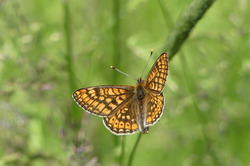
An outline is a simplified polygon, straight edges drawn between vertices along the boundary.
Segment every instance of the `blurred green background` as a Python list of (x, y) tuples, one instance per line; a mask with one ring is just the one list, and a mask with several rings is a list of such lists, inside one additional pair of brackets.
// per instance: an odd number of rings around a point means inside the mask
[[(97, 85), (120, 84), (136, 85), (135, 81), (112, 70), (108, 66), (113, 65), (123, 71), (135, 77), (139, 77), (149, 56), (151, 48), (155, 50), (146, 72), (162, 52), (167, 36), (181, 12), (193, 1), (189, 0), (161, 0), (153, 1), (139, 0), (119, 1), (115, 0), (101, 1), (93, 0), (77, 1), (45, 0), (41, 1), (27, 0), (0, 0), (0, 138), (0, 165), (30, 165), (34, 166), (53, 165), (83, 165), (94, 166), (118, 165), (121, 151), (121, 137), (114, 136), (103, 126), (101, 118), (84, 113), (74, 102), (71, 97), (73, 91), (79, 88)], [(169, 63), (169, 76), (164, 90), (165, 100), (165, 108), (164, 113), (159, 122), (150, 128), (150, 133), (142, 136), (134, 157), (133, 165), (210, 166), (250, 166), (250, 160), (250, 27), (250, 0), (237, 0), (231, 1), (221, 0), (216, 1), (194, 28), (190, 36), (181, 49)], [(125, 148), (124, 162), (125, 166), (138, 134), (125, 137)]]

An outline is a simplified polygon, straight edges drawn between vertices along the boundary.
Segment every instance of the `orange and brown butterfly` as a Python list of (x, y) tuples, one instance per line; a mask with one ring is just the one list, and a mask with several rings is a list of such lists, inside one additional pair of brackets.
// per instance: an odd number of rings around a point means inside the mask
[(165, 85), (166, 80), (168, 73), (168, 60), (167, 53), (162, 53), (156, 61), (152, 67), (145, 81), (140, 77), (137, 81), (136, 86), (122, 85), (110, 85), (89, 87), (76, 90), (73, 94), (73, 98), (80, 107), (86, 111), (93, 114), (98, 116), (103, 117), (103, 122), (106, 128), (110, 130), (113, 134), (118, 135), (124, 135), (133, 134), (139, 131), (143, 133), (148, 133), (149, 126), (153, 125), (159, 120), (163, 113), (164, 103), (164, 97), (162, 91)]

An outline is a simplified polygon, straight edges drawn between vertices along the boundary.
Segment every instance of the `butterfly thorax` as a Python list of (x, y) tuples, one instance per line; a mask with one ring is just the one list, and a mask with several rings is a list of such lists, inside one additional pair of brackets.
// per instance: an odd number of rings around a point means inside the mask
[(145, 94), (144, 90), (145, 92), (145, 89), (144, 89), (146, 85), (145, 86), (144, 80), (141, 79), (141, 76), (138, 80), (137, 84), (135, 90), (136, 88), (136, 93), (137, 99), (141, 100), (140, 99), (142, 100), (144, 98)]

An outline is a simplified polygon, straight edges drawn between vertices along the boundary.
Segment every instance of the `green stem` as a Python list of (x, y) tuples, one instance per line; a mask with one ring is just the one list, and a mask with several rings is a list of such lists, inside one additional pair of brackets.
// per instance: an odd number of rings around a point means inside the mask
[(69, 9), (69, 5), (67, 0), (65, 0), (63, 1), (64, 9), (64, 25), (65, 39), (66, 53), (67, 67), (69, 74), (69, 78), (70, 88), (71, 90), (76, 87), (75, 80), (75, 76), (73, 68), (72, 59), (72, 54), (71, 36), (72, 36), (70, 28), (71, 21), (70, 18)]
[[(64, 0), (63, 2), (64, 12), (64, 26), (65, 40), (66, 54), (67, 68), (69, 76), (69, 88), (72, 93), (75, 89), (76, 91), (75, 72), (73, 63), (72, 43), (71, 45), (72, 36), (72, 32), (70, 28), (71, 24), (71, 19), (70, 15), (69, 6), (68, 0)], [(82, 111), (76, 111), (77, 106), (72, 100), (70, 110), (69, 108), (67, 113), (69, 116), (66, 115), (66, 122), (70, 123), (71, 124), (73, 123), (74, 128), (78, 130), (80, 127), (80, 121), (82, 117)], [(71, 94), (68, 95), (71, 96)]]
[(137, 149), (140, 139), (142, 135), (141, 131), (138, 136), (137, 140), (134, 146), (130, 156), (129, 159), (128, 166), (131, 166), (132, 164), (136, 149)]
[(124, 136), (126, 135), (122, 136), (121, 140), (122, 138), (121, 143), (121, 152), (119, 164), (121, 166), (123, 165), (123, 163), (125, 152), (125, 140), (126, 136)]
[(166, 41), (166, 43), (164, 47), (164, 51), (168, 52), (169, 56), (169, 59), (172, 59), (173, 57), (178, 51), (181, 47), (184, 42), (188, 37), (191, 31), (198, 22), (213, 3), (216, 0), (194, 0), (183, 12), (179, 17), (175, 25), (169, 35)]

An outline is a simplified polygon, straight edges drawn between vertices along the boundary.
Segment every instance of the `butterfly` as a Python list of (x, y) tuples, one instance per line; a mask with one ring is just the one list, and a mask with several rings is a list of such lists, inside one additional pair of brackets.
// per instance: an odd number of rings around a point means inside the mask
[(158, 58), (152, 67), (145, 81), (140, 78), (142, 77), (138, 78), (136, 86), (124, 85), (112, 85), (96, 86), (85, 88), (79, 89), (74, 92), (72, 96), (76, 103), (84, 110), (90, 113), (98, 116), (103, 117), (103, 122), (106, 128), (116, 135), (126, 135), (133, 134), (140, 131), (143, 133), (148, 133), (149, 127), (155, 124), (159, 120), (163, 113), (164, 105), (164, 97), (162, 91), (165, 85), (166, 80), (168, 75), (168, 58), (167, 53), (162, 53)]

